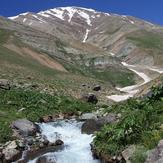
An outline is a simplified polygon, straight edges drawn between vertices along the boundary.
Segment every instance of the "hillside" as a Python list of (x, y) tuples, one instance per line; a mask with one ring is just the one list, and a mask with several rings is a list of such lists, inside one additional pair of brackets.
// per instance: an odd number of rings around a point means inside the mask
[[(38, 72), (42, 79), (49, 77), (48, 82), (54, 83), (54, 88), (58, 90), (62, 89), (65, 94), (70, 94), (79, 98), (83, 90), (81, 86), (82, 84), (90, 86), (97, 85), (102, 85), (103, 89), (99, 95), (105, 102), (109, 100), (111, 96), (118, 92), (117, 87), (123, 89), (123, 87), (143, 83), (142, 78), (143, 77), (138, 74), (143, 73), (149, 77), (150, 81), (158, 77), (161, 72), (162, 74), (162, 51), (163, 29), (162, 27), (150, 23), (134, 17), (100, 12), (90, 9), (75, 7), (62, 7), (36, 13), (27, 12), (7, 19), (2, 17), (0, 21), (1, 27), (1, 34), (4, 37), (2, 45), (4, 49), (1, 51), (8, 50), (16, 55), (11, 55), (18, 58), (24, 62), (28, 62), (28, 66), (24, 64), (20, 69), (25, 69), (26, 75), (24, 76), (32, 76), (29, 72), (33, 64), (34, 77)], [(123, 63), (135, 66), (134, 71), (124, 65)], [(84, 92), (89, 92), (92, 90), (84, 88)], [(37, 67), (36, 64), (30, 62), (37, 62)], [(12, 64), (16, 64), (14, 60)], [(3, 56), (1, 60), (5, 59)], [(18, 72), (14, 70), (13, 73)]]

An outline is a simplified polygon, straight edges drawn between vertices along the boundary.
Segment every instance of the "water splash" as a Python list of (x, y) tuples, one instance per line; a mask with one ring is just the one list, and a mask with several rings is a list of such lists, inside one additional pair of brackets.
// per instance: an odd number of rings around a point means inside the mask
[[(47, 138), (50, 142), (54, 142), (58, 138), (64, 141), (65, 148), (62, 150), (56, 152), (48, 153), (43, 156), (46, 156), (49, 160), (53, 160), (56, 161), (58, 163), (100, 163), (100, 161), (93, 158), (92, 155), (90, 148), (90, 144), (93, 140), (93, 136), (92, 135), (82, 134), (81, 132), (81, 128), (82, 122), (78, 122), (74, 120), (70, 120), (68, 121), (62, 120), (64, 121), (61, 121), (45, 124), (46, 123), (40, 124), (41, 131), (42, 129), (42, 134), (47, 137)], [(29, 161), (29, 163), (35, 163), (38, 158), (37, 158), (34, 160)]]

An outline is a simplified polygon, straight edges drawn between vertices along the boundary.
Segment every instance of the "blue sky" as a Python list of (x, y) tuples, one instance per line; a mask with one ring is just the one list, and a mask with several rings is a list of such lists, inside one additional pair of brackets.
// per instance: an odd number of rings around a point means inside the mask
[(38, 12), (38, 11), (47, 9), (51, 8), (67, 6), (79, 6), (88, 8), (92, 8), (101, 11), (114, 13), (121, 14), (129, 15), (144, 19), (157, 24), (163, 25), (163, 0), (0, 0), (0, 15), (5, 16), (14, 16), (20, 13), (29, 11), (34, 12)]

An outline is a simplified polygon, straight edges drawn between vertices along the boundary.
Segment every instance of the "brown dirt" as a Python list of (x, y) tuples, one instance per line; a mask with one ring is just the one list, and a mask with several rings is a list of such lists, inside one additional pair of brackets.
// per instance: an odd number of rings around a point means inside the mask
[(13, 44), (4, 44), (4, 48), (5, 47), (15, 52), (23, 57), (28, 56), (29, 56), (41, 64), (52, 69), (58, 70), (60, 71), (67, 72), (67, 70), (59, 63), (55, 60), (51, 58), (46, 54), (37, 52), (27, 47), (23, 47), (21, 48)]
[(48, 55), (41, 53), (36, 52), (28, 48), (23, 48), (24, 53), (31, 56), (32, 58), (36, 60), (43, 65), (56, 70), (67, 72), (67, 70), (59, 63), (53, 59), (48, 56)]

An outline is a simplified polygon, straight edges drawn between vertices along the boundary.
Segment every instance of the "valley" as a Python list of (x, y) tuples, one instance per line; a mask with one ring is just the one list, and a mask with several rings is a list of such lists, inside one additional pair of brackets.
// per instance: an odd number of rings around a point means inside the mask
[[(10, 17), (0, 17), (0, 133), (0, 163), (8, 163), (13, 162), (46, 163), (97, 163), (101, 162), (112, 163), (121, 162), (142, 163), (158, 163), (163, 157), (157, 150), (159, 147), (161, 151), (163, 135), (162, 127), (163, 121), (162, 117), (163, 91), (163, 27), (135, 17), (110, 13), (106, 13), (85, 8), (71, 6), (73, 7), (61, 7), (50, 9), (36, 13), (28, 12)], [(150, 152), (151, 149), (156, 150), (154, 158)], [(126, 155), (124, 153), (131, 148), (132, 152)]]

